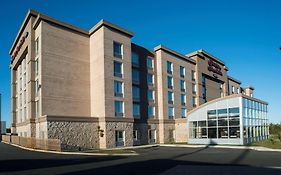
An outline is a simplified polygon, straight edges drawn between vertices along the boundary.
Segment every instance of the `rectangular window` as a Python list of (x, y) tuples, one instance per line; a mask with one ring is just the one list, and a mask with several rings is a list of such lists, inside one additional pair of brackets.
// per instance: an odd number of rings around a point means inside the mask
[(114, 62), (114, 76), (118, 77), (122, 77), (123, 70), (122, 69), (122, 63), (115, 61)]
[(115, 116), (118, 117), (123, 117), (124, 115), (123, 110), (124, 112), (123, 107), (123, 101), (115, 101)]
[(136, 141), (138, 140), (138, 130), (133, 130), (133, 140)]
[(132, 69), (132, 79), (133, 83), (137, 83), (138, 85), (139, 81), (139, 71), (136, 69)]
[(168, 117), (169, 119), (173, 119), (174, 117), (174, 108), (172, 107), (168, 107)]
[(168, 92), (168, 102), (169, 104), (173, 104), (173, 100), (174, 102), (173, 98), (174, 98), (173, 95), (174, 97), (173, 92), (169, 91)]
[(186, 105), (186, 95), (185, 94), (181, 94), (181, 105), (184, 106)]
[(35, 56), (37, 56), (39, 52), (39, 36), (35, 41)]
[(192, 98), (192, 103), (193, 107), (196, 107), (197, 103), (196, 105), (196, 97), (194, 95)]
[(232, 86), (232, 93), (233, 95), (235, 91), (235, 87), (233, 86)]
[(155, 114), (155, 107), (153, 106), (148, 106), (148, 118), (154, 118)]
[(38, 78), (35, 82), (35, 96), (37, 97), (39, 94), (39, 82)]
[(133, 52), (132, 51), (132, 56), (131, 61), (133, 66), (138, 67), (139, 67), (139, 55), (137, 53)]
[(183, 79), (185, 75), (185, 68), (182, 66), (180, 66), (180, 75)]
[(140, 99), (140, 88), (136, 86), (132, 86), (132, 90), (133, 92), (132, 93), (134, 102), (135, 101), (139, 101)]
[(196, 73), (193, 69), (191, 72), (193, 82), (194, 80), (195, 82), (196, 77)]
[(35, 74), (38, 75), (39, 71), (39, 59), (38, 57), (35, 61)]
[(123, 97), (123, 83), (120, 81), (114, 80), (114, 95), (117, 97)]
[(181, 116), (182, 118), (186, 118), (186, 108), (181, 108)]
[(180, 87), (182, 92), (185, 92), (185, 86), (186, 88), (185, 81), (186, 80), (180, 80)]
[(140, 118), (140, 104), (136, 103), (133, 103), (133, 114), (134, 118)]
[(171, 89), (173, 89), (173, 78), (170, 76), (167, 77), (167, 83), (168, 81), (167, 85), (168, 83), (168, 88)]
[(114, 57), (121, 58), (122, 58), (123, 52), (123, 45), (120, 43), (114, 41), (113, 43), (114, 47), (113, 46), (114, 53)]
[(154, 90), (150, 90), (150, 88), (147, 92), (147, 97), (148, 101), (154, 101)]
[(149, 57), (147, 59), (147, 68), (149, 69), (153, 69), (153, 59)]
[(237, 89), (237, 94), (241, 93), (240, 92), (240, 89), (238, 87)]
[(36, 116), (38, 119), (39, 115), (39, 101), (35, 101), (35, 110)]
[(173, 72), (173, 63), (168, 61), (167, 62), (167, 73), (172, 74)]
[(154, 78), (153, 74), (147, 74), (147, 84), (149, 85), (153, 85), (154, 83)]
[(117, 130), (116, 132), (115, 130), (115, 138), (117, 148), (119, 146), (124, 146), (125, 136), (125, 132), (121, 130)]
[(192, 93), (195, 94), (196, 94), (196, 84), (192, 83)]

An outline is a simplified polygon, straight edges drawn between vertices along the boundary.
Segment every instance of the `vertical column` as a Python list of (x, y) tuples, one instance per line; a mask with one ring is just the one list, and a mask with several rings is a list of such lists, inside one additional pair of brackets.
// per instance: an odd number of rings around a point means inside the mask
[(11, 133), (16, 133), (16, 129), (17, 117), (16, 112), (17, 106), (17, 102), (16, 95), (17, 91), (16, 84), (17, 74), (16, 70), (15, 70), (11, 68), (11, 115), (12, 119), (11, 128)]

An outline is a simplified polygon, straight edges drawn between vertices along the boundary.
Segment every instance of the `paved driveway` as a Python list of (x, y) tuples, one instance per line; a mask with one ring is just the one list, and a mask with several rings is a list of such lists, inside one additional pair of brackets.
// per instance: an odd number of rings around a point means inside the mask
[(157, 147), (135, 150), (141, 155), (135, 156), (88, 156), (66, 155), (32, 152), (8, 145), (0, 143), (0, 174), (81, 174), (107, 174), (122, 175), (127, 174), (131, 175), (140, 174), (162, 174), (164, 175), (169, 174), (173, 175), (194, 174), (198, 175), (203, 174), (247, 174), (264, 175), (277, 174), (281, 174), (281, 160), (281, 152), (262, 152), (250, 150), (229, 149), (211, 148), (183, 148), (161, 147)]

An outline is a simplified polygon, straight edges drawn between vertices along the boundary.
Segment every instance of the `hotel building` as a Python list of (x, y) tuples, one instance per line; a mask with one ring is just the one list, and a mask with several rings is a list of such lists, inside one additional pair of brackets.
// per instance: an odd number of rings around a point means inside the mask
[[(264, 138), (268, 135), (267, 120), (265, 107), (267, 103), (253, 98), (254, 87), (241, 88), (240, 81), (228, 76), (228, 69), (224, 62), (203, 50), (199, 50), (189, 54), (183, 55), (162, 45), (157, 46), (152, 51), (131, 42), (133, 33), (104, 20), (99, 21), (91, 30), (86, 30), (64, 23), (30, 9), (18, 33), (10, 51), (11, 59), (12, 123), (12, 132), (24, 137), (33, 137), (43, 139), (60, 139), (64, 149), (112, 148), (118, 146), (128, 146), (159, 143), (184, 142), (196, 143), (196, 140), (209, 139), (208, 134), (202, 138), (196, 137), (200, 132), (197, 126), (200, 116), (196, 115), (203, 105), (218, 103), (218, 100), (227, 100), (231, 97), (239, 98), (235, 107), (239, 107), (240, 119), (251, 118), (251, 114), (247, 115), (243, 113), (248, 106), (244, 106), (244, 100), (257, 101), (264, 106), (263, 123), (257, 122), (258, 127), (264, 127), (263, 132), (256, 133)], [(232, 140), (232, 135), (228, 133), (233, 129), (228, 125), (224, 127), (225, 138)], [(219, 109), (212, 106), (218, 124)], [(219, 139), (219, 127), (216, 123), (216, 139)], [(245, 132), (253, 133), (252, 127), (245, 127)], [(239, 138), (243, 138), (241, 131), (244, 127), (241, 127)], [(239, 143), (229, 141), (233, 144), (244, 144), (247, 142)], [(207, 132), (212, 132), (206, 123)], [(210, 138), (215, 138), (214, 134), (210, 134)], [(242, 126), (243, 121), (237, 125)], [(204, 112), (209, 114), (209, 110)]]

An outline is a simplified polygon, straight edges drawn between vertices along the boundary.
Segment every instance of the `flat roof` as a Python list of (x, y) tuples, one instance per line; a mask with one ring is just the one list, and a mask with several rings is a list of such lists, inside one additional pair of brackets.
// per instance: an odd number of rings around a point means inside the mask
[(93, 34), (96, 31), (103, 26), (107, 27), (125, 35), (131, 37), (133, 36), (133, 33), (125, 29), (107, 21), (103, 19), (99, 21), (96, 25), (89, 30), (86, 30), (82, 28), (63, 22), (60, 21), (56, 19), (31, 9), (29, 9), (25, 18), (18, 32), (10, 50), (9, 53), (11, 55), (15, 47), (15, 46), (19, 39), (19, 37), (22, 33), (28, 22), (31, 16), (35, 17), (36, 18), (34, 23), (32, 27), (34, 28), (32, 29), (36, 29), (36, 28), (42, 20), (48, 22), (58, 25), (73, 31), (78, 32), (85, 35), (89, 36)]
[(214, 56), (202, 49), (198, 50), (188, 54), (185, 55), (188, 57), (192, 57), (193, 56), (202, 54), (211, 58), (215, 60), (223, 65), (225, 65), (225, 63), (216, 57)]
[(162, 50), (167, 52), (173, 55), (181, 58), (187, 60), (185, 61), (189, 61), (191, 63), (196, 64), (196, 61), (193, 60), (188, 57), (177, 52), (166, 47), (162, 45), (159, 45), (155, 47), (154, 50), (155, 52), (159, 50)]
[(241, 84), (241, 81), (238, 80), (230, 76), (228, 76), (228, 79), (239, 84)]

